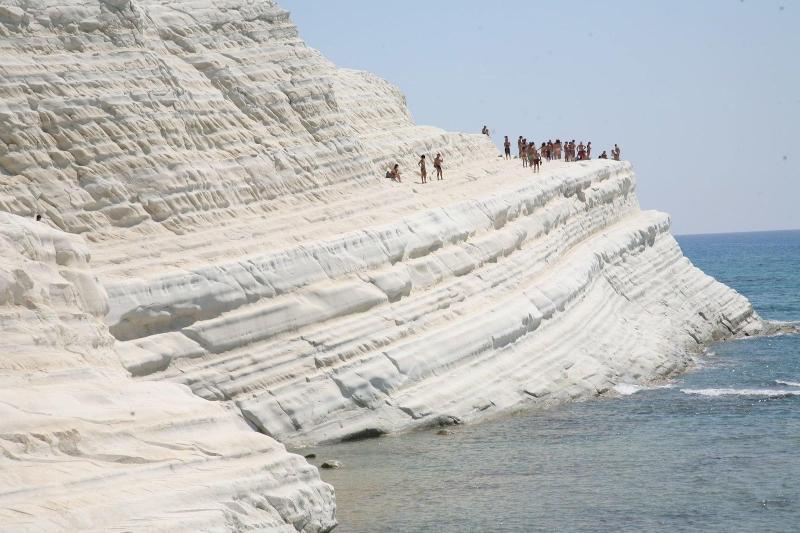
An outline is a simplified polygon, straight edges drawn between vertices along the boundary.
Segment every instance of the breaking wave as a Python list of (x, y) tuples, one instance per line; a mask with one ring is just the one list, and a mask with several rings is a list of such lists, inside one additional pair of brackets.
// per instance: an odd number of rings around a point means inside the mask
[(696, 395), (713, 397), (726, 396), (752, 396), (776, 398), (796, 396), (800, 396), (800, 390), (786, 390), (764, 389), (740, 389), (722, 388), (720, 389), (681, 389), (681, 392), (691, 395)]
[(651, 390), (668, 388), (672, 388), (672, 384), (667, 384), (651, 386), (643, 386), (634, 384), (624, 383), (619, 383), (613, 387), (615, 391), (621, 395), (626, 396), (634, 394), (643, 390)]
[(800, 387), (800, 382), (787, 381), (781, 380), (775, 380), (776, 385), (777, 384), (784, 385), (792, 387)]

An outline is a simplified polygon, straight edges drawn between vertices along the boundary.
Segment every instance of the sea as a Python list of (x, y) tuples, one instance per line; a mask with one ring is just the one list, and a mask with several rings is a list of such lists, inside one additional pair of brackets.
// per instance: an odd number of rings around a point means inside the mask
[[(652, 389), (622, 384), (615, 398), (600, 398), (453, 428), (450, 436), (424, 431), (300, 451), (317, 454), (316, 464), (329, 458), (342, 462), (342, 468), (321, 471), (322, 477), (336, 487), (338, 532), (439, 532), (642, 531), (800, 532), (800, 335), (783, 335), (722, 342), (711, 346), (693, 371)], [(789, 323), (800, 320), (800, 231), (678, 236), (683, 252), (701, 269), (745, 295), (764, 319)]]

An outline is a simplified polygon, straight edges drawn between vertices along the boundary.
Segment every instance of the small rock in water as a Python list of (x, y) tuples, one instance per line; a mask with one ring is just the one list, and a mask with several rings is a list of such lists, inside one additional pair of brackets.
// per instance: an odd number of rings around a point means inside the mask
[(304, 456), (307, 459), (312, 459), (316, 458), (316, 454), (315, 453), (311, 453)]
[(321, 468), (326, 469), (336, 469), (341, 467), (342, 466), (341, 462), (334, 460), (329, 460), (322, 463)]
[(442, 429), (436, 432), (438, 433), (435, 434), (443, 436), (451, 435), (454, 433), (451, 431), (446, 429)]

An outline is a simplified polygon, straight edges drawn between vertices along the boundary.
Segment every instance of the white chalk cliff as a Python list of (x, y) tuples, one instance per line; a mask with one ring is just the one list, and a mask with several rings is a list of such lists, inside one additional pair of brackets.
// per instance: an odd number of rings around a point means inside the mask
[[(0, 531), (130, 531), (329, 530), (335, 523), (333, 490), (302, 457), (286, 452), (282, 442), (295, 446), (471, 420), (517, 408), (591, 397), (622, 383), (644, 382), (679, 372), (708, 341), (759, 331), (763, 324), (745, 298), (691, 266), (670, 234), (667, 215), (639, 210), (632, 167), (625, 162), (550, 163), (536, 176), (513, 161), (502, 161), (486, 136), (453, 133), (414, 124), (399, 90), (368, 73), (339, 69), (301, 41), (285, 10), (268, 0), (2, 0), (0, 18)], [(444, 153), (447, 179), (420, 186), (412, 176), (419, 153)], [(382, 178), (395, 161), (406, 171), (402, 185)]]

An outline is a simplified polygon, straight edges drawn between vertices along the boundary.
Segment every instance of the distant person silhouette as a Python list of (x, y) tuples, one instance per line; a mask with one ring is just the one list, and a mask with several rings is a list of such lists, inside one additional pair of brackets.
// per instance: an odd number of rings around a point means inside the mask
[(418, 164), (420, 168), (421, 182), (423, 183), (427, 183), (427, 173), (426, 166), (425, 155), (422, 155)]
[(504, 151), (505, 159), (511, 159), (511, 144), (507, 135), (504, 138)]
[(482, 134), (489, 136), (490, 136), (490, 133), (488, 128), (485, 124), (482, 129)]
[(443, 180), (443, 171), (442, 166), (443, 162), (443, 158), (441, 154), (437, 153), (433, 163), (436, 173), (437, 180)]
[(520, 149), (520, 158), (522, 161), (523, 167), (527, 167), (529, 164), (528, 153), (530, 149), (528, 144), (527, 139), (523, 138), (521, 142)]
[(578, 160), (584, 160), (586, 157), (586, 148), (582, 141), (581, 141), (577, 147), (578, 151)]

